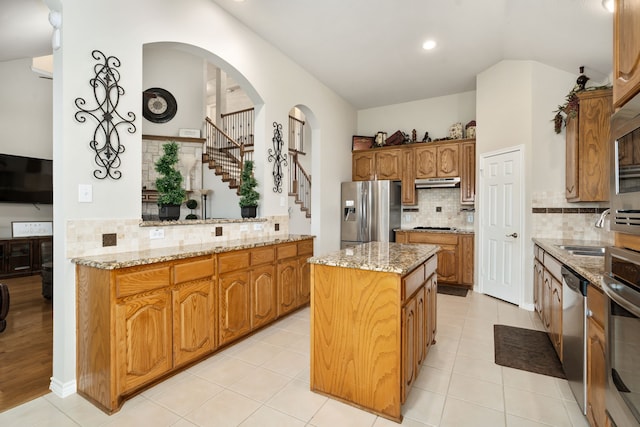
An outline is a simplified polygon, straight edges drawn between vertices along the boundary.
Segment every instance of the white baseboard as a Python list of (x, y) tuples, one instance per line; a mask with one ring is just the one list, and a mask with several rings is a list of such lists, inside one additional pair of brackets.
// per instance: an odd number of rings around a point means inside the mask
[(76, 393), (77, 389), (77, 385), (75, 380), (64, 383), (52, 377), (50, 383), (50, 390), (59, 397), (64, 398)]

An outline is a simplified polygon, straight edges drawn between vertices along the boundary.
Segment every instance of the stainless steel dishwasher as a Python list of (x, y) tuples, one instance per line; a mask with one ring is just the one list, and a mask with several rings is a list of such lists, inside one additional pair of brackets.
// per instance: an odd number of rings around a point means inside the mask
[(563, 307), (562, 330), (563, 339), (562, 348), (562, 365), (571, 389), (578, 403), (583, 414), (586, 414), (586, 335), (586, 323), (587, 309), (586, 300), (588, 281), (573, 270), (563, 265), (561, 270), (563, 286), (562, 303)]

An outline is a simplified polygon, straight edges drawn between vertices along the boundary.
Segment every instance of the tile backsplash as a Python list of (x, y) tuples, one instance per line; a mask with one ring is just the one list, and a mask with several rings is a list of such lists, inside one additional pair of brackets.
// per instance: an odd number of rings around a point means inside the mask
[(462, 205), (460, 202), (460, 188), (433, 188), (431, 189), (421, 189), (417, 190), (418, 202), (417, 206), (404, 206), (401, 221), (402, 227), (407, 229), (419, 226), (454, 227), (461, 229), (473, 229), (475, 216), (473, 209), (473, 205)]

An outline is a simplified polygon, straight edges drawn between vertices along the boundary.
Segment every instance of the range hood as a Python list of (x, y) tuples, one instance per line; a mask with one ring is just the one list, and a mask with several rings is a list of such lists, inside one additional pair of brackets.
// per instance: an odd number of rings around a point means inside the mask
[(449, 178), (439, 178), (417, 179), (415, 181), (415, 185), (416, 189), (433, 188), (458, 187), (460, 186), (460, 177), (453, 177)]

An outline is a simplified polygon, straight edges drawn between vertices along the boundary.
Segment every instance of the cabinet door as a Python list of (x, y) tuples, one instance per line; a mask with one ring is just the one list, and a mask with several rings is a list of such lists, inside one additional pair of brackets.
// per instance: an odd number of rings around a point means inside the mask
[(272, 321), (277, 315), (277, 300), (276, 291), (275, 268), (273, 265), (267, 265), (254, 269), (251, 273), (251, 328), (254, 329)]
[(458, 264), (458, 245), (452, 245), (440, 244), (440, 250), (438, 253), (438, 267), (437, 265), (438, 282), (443, 283), (459, 283)]
[(562, 283), (553, 277), (552, 278), (551, 318), (550, 335), (559, 358), (562, 362)]
[(541, 263), (536, 259), (534, 259), (534, 263), (533, 272), (534, 276), (533, 280), (534, 290), (534, 307), (539, 316), (541, 316), (541, 307), (542, 289), (544, 281), (542, 276), (543, 272)]
[(543, 276), (542, 303), (542, 320), (546, 331), (550, 333), (551, 319), (551, 311), (552, 289), (552, 276), (545, 268)]
[(402, 194), (401, 196), (403, 205), (415, 205), (417, 202), (415, 184), (415, 173), (414, 150), (408, 149), (402, 149), (402, 175), (401, 182), (402, 180), (401, 190)]
[(311, 264), (307, 262), (308, 256), (305, 256), (298, 259), (299, 282), (298, 295), (298, 301), (297, 305), (300, 306), (304, 305), (310, 302), (310, 280)]
[(426, 356), (427, 350), (427, 343), (428, 309), (426, 305), (426, 297), (425, 286), (423, 285), (418, 291), (415, 297), (416, 301), (416, 375), (417, 377), (418, 371)]
[(138, 297), (131, 297), (118, 301), (115, 306), (116, 344), (117, 355), (116, 368), (119, 377), (118, 386), (119, 395), (153, 380), (170, 370), (172, 366), (172, 335), (171, 296), (168, 291), (158, 291)]
[(401, 180), (401, 165), (402, 159), (401, 154), (401, 150), (397, 149), (392, 150), (380, 151), (375, 153), (375, 165), (376, 175), (375, 179), (380, 180)]
[(578, 170), (579, 165), (578, 162), (578, 116), (574, 117), (568, 117), (566, 123), (566, 158), (565, 181), (565, 195), (568, 200), (577, 198), (579, 193), (578, 188), (579, 183)]
[(426, 147), (419, 147), (415, 148), (414, 153), (416, 176), (417, 179), (426, 178), (432, 178), (437, 176), (436, 157), (436, 146), (428, 146)]
[(29, 274), (32, 264), (32, 240), (22, 240), (20, 241), (9, 241), (7, 245), (7, 273), (13, 274), (14, 273), (22, 273)]
[(460, 185), (461, 191), (460, 190), (461, 204), (474, 204), (475, 202), (475, 142), (467, 142), (461, 144), (462, 154), (462, 158), (460, 172), (461, 181)]
[(425, 317), (425, 330), (425, 341), (426, 339), (425, 345), (426, 349), (425, 354), (425, 359), (429, 348), (433, 340), (433, 333), (432, 316), (431, 309), (432, 311), (432, 306), (436, 302), (432, 300), (436, 298), (436, 296), (433, 290), (433, 282), (435, 275), (431, 275), (425, 282)]
[(222, 275), (219, 280), (219, 341), (220, 345), (233, 341), (249, 332), (251, 328), (249, 299), (250, 295), (249, 280), (249, 273), (246, 271), (239, 271)]
[(277, 268), (278, 294), (278, 317), (293, 310), (297, 307), (297, 303), (298, 297), (297, 293), (298, 283), (298, 259), (291, 259), (293, 260), (279, 261)]
[(437, 320), (437, 299), (438, 281), (437, 274), (433, 274), (431, 277), (431, 284), (432, 288), (431, 293), (432, 296), (430, 304), (430, 308), (429, 313), (430, 313), (431, 335), (431, 344), (436, 344)]
[(637, 66), (640, 61), (640, 38), (637, 33), (640, 26), (640, 3), (636, 0), (617, 0), (614, 12), (614, 44), (613, 104), (617, 108), (622, 106), (640, 90), (640, 70)]
[(375, 179), (375, 159), (374, 152), (366, 151), (368, 152), (354, 152), (352, 155), (352, 180), (354, 181), (371, 180)]
[(474, 235), (461, 235), (459, 240), (460, 242), (460, 283), (467, 285), (473, 285), (474, 273)]
[(215, 320), (213, 312), (214, 304), (214, 283), (210, 280), (204, 280), (176, 286), (172, 291), (173, 309), (173, 342), (174, 366), (178, 366), (196, 359), (212, 351), (216, 346), (215, 327)]
[(415, 298), (411, 298), (402, 309), (402, 344), (403, 352), (402, 356), (403, 368), (402, 403), (404, 403), (416, 377), (416, 367), (417, 363), (416, 356), (416, 335), (417, 329), (416, 302)]
[(457, 142), (456, 144), (448, 144), (437, 147), (437, 158), (436, 162), (437, 166), (437, 177), (456, 177), (460, 176), (460, 146)]
[(587, 377), (587, 417), (592, 427), (604, 427), (606, 424), (606, 416), (605, 393), (607, 378), (606, 363), (605, 336), (604, 329), (594, 319), (590, 317), (587, 324)]

